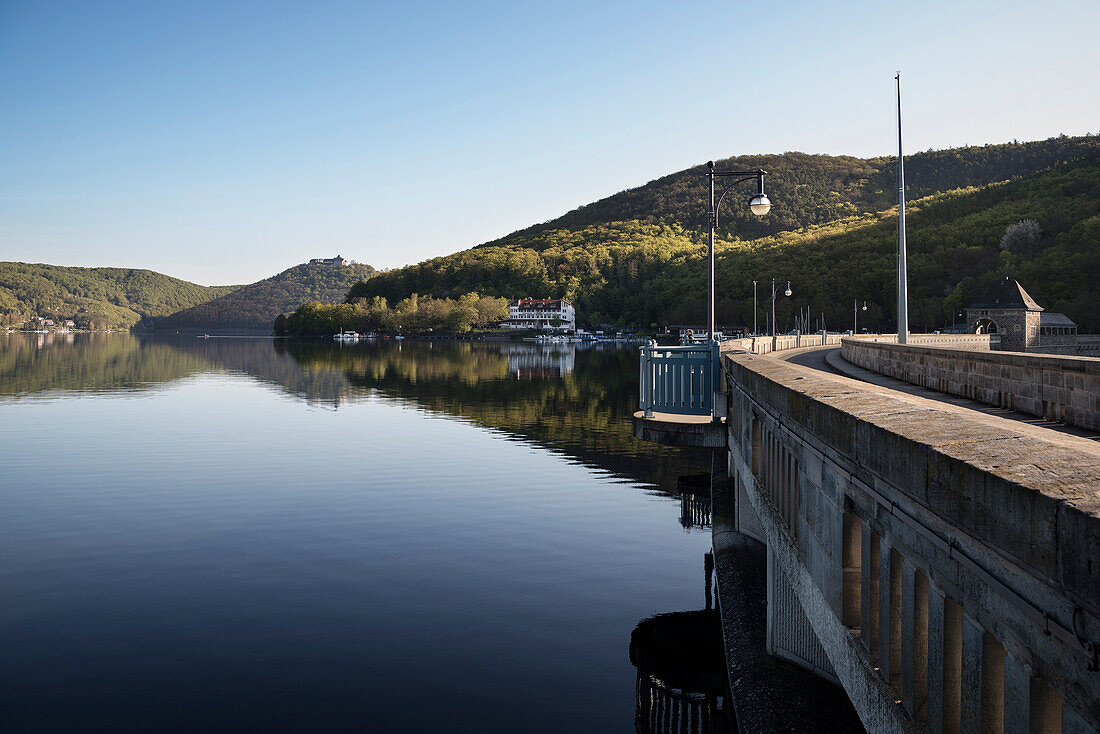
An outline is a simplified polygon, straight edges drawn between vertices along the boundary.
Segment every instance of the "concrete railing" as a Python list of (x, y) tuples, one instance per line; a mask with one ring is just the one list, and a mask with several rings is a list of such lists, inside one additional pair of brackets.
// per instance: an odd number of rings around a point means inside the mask
[(921, 343), (901, 345), (862, 339), (845, 338), (842, 345), (842, 355), (846, 360), (863, 368), (913, 384), (1003, 408), (1062, 422), (1095, 431), (1100, 429), (1100, 359), (1095, 358), (988, 351), (933, 346)]
[[(765, 354), (777, 351), (809, 347), (840, 345), (843, 338), (853, 338), (844, 334), (831, 334), (812, 333), (792, 335), (749, 337), (722, 342), (723, 351), (734, 349), (747, 351), (756, 354)], [(988, 350), (996, 347), (999, 342), (999, 336), (964, 334), (909, 334), (909, 343), (962, 347), (980, 350)], [(897, 336), (889, 334), (864, 334), (854, 338), (875, 342), (897, 343)]]
[[(907, 343), (914, 345), (938, 346), (948, 348), (963, 348), (978, 351), (989, 351), (998, 347), (1000, 340), (999, 335), (977, 334), (909, 334)], [(897, 343), (897, 334), (867, 334), (853, 337), (845, 336), (844, 338), (873, 343)]]
[(1100, 335), (1094, 334), (1077, 335), (1077, 356), (1100, 357)]
[(773, 337), (768, 336), (750, 337), (727, 341), (722, 343), (723, 352), (733, 349), (743, 350), (756, 354), (762, 354), (791, 349), (829, 345), (839, 345), (843, 334), (807, 334), (785, 335)]
[(768, 543), (768, 650), (836, 677), (845, 688), (869, 732), (1045, 732), (1082, 734), (1100, 729), (1100, 461), (1086, 438), (1060, 436), (1051, 440), (1025, 436), (931, 406), (898, 410), (897, 401), (883, 391), (839, 389), (836, 380), (789, 363), (734, 353), (723, 359), (728, 388), (729, 465), (739, 530)]

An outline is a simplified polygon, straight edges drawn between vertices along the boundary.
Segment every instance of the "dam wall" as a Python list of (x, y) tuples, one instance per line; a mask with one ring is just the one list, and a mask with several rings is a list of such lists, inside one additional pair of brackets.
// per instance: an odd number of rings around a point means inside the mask
[[(767, 543), (769, 651), (842, 684), (869, 732), (1092, 732), (1100, 730), (1100, 483), (1100, 461), (1091, 441), (1071, 436), (1048, 440), (936, 407), (918, 398), (902, 400), (888, 390), (831, 376), (746, 350), (724, 355), (728, 474), (737, 531)], [(863, 354), (883, 354), (893, 350), (953, 350), (881, 342)], [(859, 351), (865, 338), (843, 340), (846, 350)]]
[(954, 345), (920, 343), (903, 345), (860, 338), (844, 338), (841, 352), (844, 359), (863, 368), (913, 384), (964, 397), (983, 403), (1080, 427), (1093, 431), (1100, 431), (1100, 358), (1037, 354), (1033, 353), (981, 351), (946, 347)]

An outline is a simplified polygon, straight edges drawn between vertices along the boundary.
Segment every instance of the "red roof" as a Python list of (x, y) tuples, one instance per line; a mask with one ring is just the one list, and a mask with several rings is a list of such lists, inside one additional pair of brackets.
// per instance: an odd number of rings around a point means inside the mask
[(524, 307), (545, 308), (551, 306), (557, 307), (561, 304), (565, 304), (572, 305), (562, 299), (540, 299), (524, 298), (517, 301), (516, 305), (520, 307)]

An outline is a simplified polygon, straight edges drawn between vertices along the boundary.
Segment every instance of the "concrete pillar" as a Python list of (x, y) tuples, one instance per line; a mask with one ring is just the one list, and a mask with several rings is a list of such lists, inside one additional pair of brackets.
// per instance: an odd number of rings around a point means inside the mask
[(984, 633), (982, 644), (982, 703), (981, 708), (982, 734), (1003, 734), (1004, 729), (1005, 697), (1005, 650), (999, 641), (989, 633)]
[(751, 453), (751, 470), (753, 474), (758, 480), (761, 478), (762, 456), (762, 446), (761, 423), (754, 413), (752, 418)]
[(1030, 727), (1030, 734), (1045, 734), (1049, 732), (1063, 732), (1063, 713), (1064, 701), (1061, 695), (1037, 678), (1031, 678), (1029, 695), (1030, 703), (1029, 711)]
[(885, 619), (881, 622), (888, 627), (889, 635), (889, 675), (888, 680), (896, 692), (900, 689), (901, 668), (902, 624), (903, 605), (902, 600), (902, 572), (904, 564), (904, 556), (898, 551), (891, 549), (889, 567), (890, 573), (888, 626)]
[(769, 430), (769, 469), (768, 486), (769, 496), (774, 505), (776, 501), (777, 495), (776, 489), (777, 479), (776, 439), (773, 433)]
[(765, 478), (765, 486), (767, 495), (770, 501), (774, 501), (774, 443), (773, 436), (770, 430), (766, 430), (766, 450), (765, 457), (766, 461)]
[(928, 596), (927, 686), (926, 723), (927, 731), (931, 734), (943, 734), (944, 660), (944, 611), (945, 597), (934, 587), (930, 586)]
[(780, 458), (780, 513), (789, 530), (790, 522), (789, 504), (790, 486), (790, 456), (785, 446), (781, 443), (779, 452)]
[(886, 539), (880, 537), (879, 544), (879, 591), (878, 659), (879, 671), (886, 681), (890, 680), (890, 644), (891, 586), (891, 549)]
[(901, 699), (905, 708), (915, 718), (914, 684), (915, 638), (914, 634), (915, 622), (915, 568), (906, 561), (902, 566), (901, 634), (901, 654), (900, 665)]
[(943, 638), (943, 704), (942, 731), (946, 734), (958, 734), (960, 730), (962, 685), (963, 613), (961, 606), (950, 599), (945, 599), (943, 607), (944, 616)]
[(964, 614), (962, 619), (961, 660), (960, 724), (958, 731), (970, 733), (981, 732), (982, 704), (982, 693), (983, 631), (974, 621)]
[(762, 427), (761, 432), (761, 459), (759, 479), (764, 490), (764, 494), (767, 495), (768, 484), (770, 477), (770, 435), (767, 427)]
[(843, 586), (842, 590), (843, 624), (851, 628), (858, 627), (861, 623), (861, 572), (862, 568), (861, 555), (861, 529), (863, 524), (858, 516), (852, 513), (843, 512), (843, 543), (842, 548)]
[(1003, 730), (1004, 734), (1031, 734), (1030, 713), (1031, 685), (1030, 674), (1012, 655), (1006, 655), (1004, 661), (1004, 671)]
[(867, 523), (861, 523), (861, 638), (872, 659), (877, 659), (878, 641), (879, 587), (879, 546), (878, 535), (872, 531)]
[(793, 509), (794, 513), (793, 520), (793, 532), (796, 548), (799, 544), (800, 533), (801, 503), (801, 484), (800, 463), (796, 460), (794, 464), (795, 471), (794, 475), (793, 494)]
[(928, 650), (929, 580), (922, 572), (918, 571), (914, 574), (913, 636), (914, 640), (913, 665), (913, 713), (918, 721), (925, 721), (927, 714), (928, 669)]

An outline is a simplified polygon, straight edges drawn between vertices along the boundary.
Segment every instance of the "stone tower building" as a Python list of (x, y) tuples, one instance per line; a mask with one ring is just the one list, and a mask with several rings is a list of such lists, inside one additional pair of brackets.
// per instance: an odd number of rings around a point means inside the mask
[(1008, 351), (1026, 351), (1029, 343), (1037, 342), (1040, 315), (1043, 310), (1016, 280), (1007, 277), (991, 285), (965, 309), (970, 332), (996, 334), (1000, 335), (1000, 349)]
[(990, 286), (973, 302), (965, 309), (970, 332), (996, 334), (1000, 337), (1000, 349), (1006, 351), (1028, 351), (1069, 354), (1075, 354), (1077, 350), (1077, 326), (1063, 314), (1046, 313), (1016, 280), (1007, 277)]

